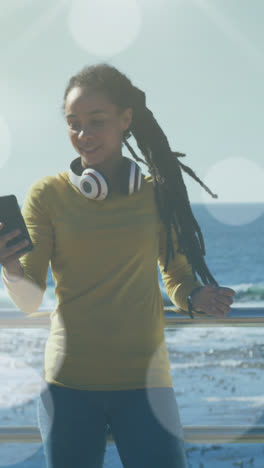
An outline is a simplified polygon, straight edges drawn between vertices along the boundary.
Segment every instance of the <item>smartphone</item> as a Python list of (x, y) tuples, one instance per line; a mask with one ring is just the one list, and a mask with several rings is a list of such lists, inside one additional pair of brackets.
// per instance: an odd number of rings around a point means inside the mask
[(19, 228), (21, 232), (15, 237), (7, 241), (6, 246), (10, 247), (26, 239), (29, 241), (29, 244), (15, 253), (25, 253), (29, 251), (33, 250), (34, 247), (26, 226), (25, 222), (18, 204), (16, 196), (12, 194), (13, 195), (0, 196), (0, 222), (4, 222), (4, 225), (0, 231), (0, 235), (8, 233)]

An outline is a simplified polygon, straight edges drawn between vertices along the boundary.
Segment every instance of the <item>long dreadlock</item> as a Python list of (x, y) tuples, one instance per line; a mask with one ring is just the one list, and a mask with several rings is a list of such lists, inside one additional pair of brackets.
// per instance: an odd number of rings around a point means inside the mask
[[(177, 235), (178, 243), (177, 252), (185, 254), (188, 262), (191, 266), (194, 278), (197, 279), (196, 272), (198, 273), (204, 284), (212, 284), (219, 286), (209, 270), (204, 260), (205, 252), (205, 246), (201, 230), (192, 212), (185, 184), (181, 172), (181, 168), (199, 183), (212, 197), (217, 198), (189, 167), (181, 163), (177, 158), (187, 156), (183, 153), (176, 152), (171, 150), (166, 136), (158, 124), (153, 115), (146, 105), (145, 93), (133, 85), (127, 77), (114, 67), (102, 62), (101, 64), (85, 67), (77, 74), (71, 78), (65, 91), (62, 111), (64, 116), (65, 102), (69, 91), (76, 86), (82, 86), (91, 88), (95, 91), (103, 92), (117, 108), (121, 112), (130, 106), (134, 110), (130, 128), (125, 131), (123, 137), (123, 142), (127, 147), (133, 158), (147, 165), (153, 181), (155, 198), (161, 219), (167, 230), (166, 257), (164, 271), (167, 271), (170, 257), (175, 258), (171, 232), (172, 225)], [(138, 146), (145, 158), (145, 161), (138, 156), (127, 141), (133, 134)]]

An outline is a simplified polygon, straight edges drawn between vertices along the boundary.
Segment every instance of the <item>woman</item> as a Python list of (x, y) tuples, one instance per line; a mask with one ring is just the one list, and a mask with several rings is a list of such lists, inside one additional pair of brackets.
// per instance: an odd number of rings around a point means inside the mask
[[(1, 237), (2, 278), (9, 295), (20, 310), (29, 314), (36, 311), (41, 304), (46, 285), (49, 260), (56, 286), (57, 308), (51, 314), (51, 330), (46, 344), (43, 375), (46, 386), (39, 399), (38, 418), (48, 468), (102, 467), (109, 426), (125, 468), (181, 468), (186, 467), (183, 432), (181, 425), (170, 372), (169, 358), (164, 336), (164, 313), (157, 272), (157, 262), (170, 299), (183, 310), (197, 316), (207, 314), (223, 317), (229, 312), (234, 293), (232, 289), (219, 287), (204, 262), (205, 249), (200, 229), (192, 213), (180, 166), (204, 186), (191, 170), (177, 161), (180, 154), (171, 152), (167, 139), (145, 103), (145, 96), (123, 73), (105, 63), (85, 68), (70, 79), (64, 94), (63, 110), (70, 140), (78, 155), (72, 162), (68, 171), (41, 178), (30, 187), (23, 205), (22, 212), (35, 248), (21, 257), (14, 248), (6, 248), (5, 244), (15, 233)], [(122, 144), (127, 146), (136, 161), (146, 162), (151, 175), (144, 178), (138, 165), (131, 159), (122, 156)], [(127, 141), (132, 133), (146, 161), (137, 156)], [(201, 276), (204, 285), (196, 278), (196, 271)]]

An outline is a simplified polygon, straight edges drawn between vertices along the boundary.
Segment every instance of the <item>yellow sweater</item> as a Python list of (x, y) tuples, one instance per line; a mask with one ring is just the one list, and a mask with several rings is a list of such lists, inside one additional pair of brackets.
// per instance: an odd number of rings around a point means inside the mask
[(27, 314), (36, 312), (41, 304), (45, 290), (49, 261), (55, 285), (56, 309), (50, 313), (51, 324), (49, 336), (46, 343), (44, 356), (43, 377), (46, 382), (77, 389), (90, 390), (119, 390), (152, 387), (173, 387), (168, 353), (165, 341), (164, 330), (165, 325), (163, 303), (158, 281), (157, 262), (158, 262), (166, 289), (172, 302), (187, 312), (187, 296), (194, 288), (203, 285), (199, 280), (195, 280), (185, 255), (177, 253), (177, 237), (172, 228), (175, 256), (175, 260), (170, 259), (168, 271), (164, 273), (166, 249), (166, 231), (159, 215), (154, 196), (154, 188), (151, 176), (142, 176), (141, 190), (129, 197), (113, 191), (105, 201), (89, 200), (72, 184), (66, 171), (53, 176), (42, 177), (30, 186), (22, 207), (22, 213), (35, 248), (19, 259), (24, 269), (24, 277), (15, 282), (7, 279), (3, 267), (1, 274), (8, 295), (19, 309)]

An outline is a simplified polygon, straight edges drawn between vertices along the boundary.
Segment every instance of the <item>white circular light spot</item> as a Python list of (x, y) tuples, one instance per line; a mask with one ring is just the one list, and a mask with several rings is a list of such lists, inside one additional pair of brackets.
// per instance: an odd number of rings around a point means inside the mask
[(211, 214), (220, 222), (231, 225), (242, 225), (252, 222), (263, 214), (264, 210), (264, 187), (263, 183), (264, 177), (264, 171), (262, 167), (255, 163), (243, 157), (231, 157), (222, 160), (213, 165), (208, 171), (205, 178), (201, 179), (205, 184), (213, 193), (219, 196), (213, 203), (211, 195), (202, 188), (202, 196), (203, 200)]
[(137, 38), (141, 23), (141, 12), (137, 0), (72, 0), (68, 18), (69, 28), (73, 38), (79, 46), (81, 48), (93, 54), (105, 56), (113, 55), (119, 53), (127, 48)]
[(10, 155), (11, 149), (11, 137), (8, 125), (7, 124), (3, 117), (0, 114), (0, 168), (2, 168), (8, 159)]
[[(38, 443), (20, 444), (8, 443), (2, 444), (1, 449), (0, 465), (5, 467), (28, 459), (37, 452), (48, 435), (51, 429), (54, 415), (53, 400), (48, 386), (42, 375), (29, 364), (34, 356), (34, 362), (38, 361), (41, 355), (42, 367), (43, 365), (43, 358), (42, 351), (35, 352), (39, 341), (38, 337), (30, 333), (26, 346), (19, 340), (19, 344), (24, 346), (27, 359), (23, 353), (24, 358), (13, 357), (7, 353), (0, 353), (0, 374), (3, 378), (1, 379), (0, 396), (0, 418), (3, 427), (5, 425), (4, 420), (11, 420), (11, 426), (28, 426), (28, 415), (31, 411), (30, 405), (34, 405), (34, 413), (37, 413), (38, 427), (44, 411), (48, 411), (49, 415), (49, 424), (43, 423), (42, 428), (45, 424), (45, 434), (41, 433), (42, 442)], [(56, 377), (64, 363), (67, 336), (63, 317), (58, 313), (58, 333), (56, 337), (56, 345), (45, 346), (44, 351), (44, 360), (48, 367), (45, 371), (49, 372), (49, 365), (51, 365), (54, 378)], [(32, 297), (39, 297), (39, 287), (30, 282), (25, 279), (23, 284), (25, 295)], [(40, 394), (45, 395), (46, 406), (43, 409), (43, 403), (40, 404)], [(42, 316), (42, 312), (31, 313), (31, 317)], [(39, 413), (40, 406), (42, 408)]]
[(165, 429), (174, 436), (180, 439), (184, 440), (184, 434), (182, 424), (181, 424), (177, 401), (175, 400), (172, 408), (168, 404), (166, 398), (162, 398), (160, 391), (162, 392), (162, 388), (152, 388), (157, 386), (154, 384), (157, 374), (157, 370), (160, 371), (160, 367), (162, 362), (164, 363), (164, 367), (166, 367), (169, 360), (169, 356), (167, 346), (164, 339), (156, 349), (152, 355), (149, 364), (146, 377), (147, 396), (149, 404), (150, 405), (154, 416)]
[[(25, 364), (24, 360), (17, 358), (13, 358), (7, 354), (0, 354), (0, 370), (1, 374), (4, 378), (1, 379), (0, 397), (0, 412), (10, 409), (6, 414), (12, 411), (16, 413), (16, 424), (11, 424), (19, 426), (27, 425), (23, 418), (24, 410), (23, 403), (32, 401), (45, 387), (45, 383), (39, 374), (31, 367)], [(33, 443), (29, 444), (19, 444), (15, 451), (14, 444), (2, 444), (1, 449), (0, 465), (5, 467), (25, 460), (30, 457), (39, 450), (40, 444)]]

